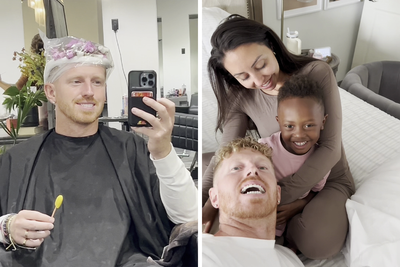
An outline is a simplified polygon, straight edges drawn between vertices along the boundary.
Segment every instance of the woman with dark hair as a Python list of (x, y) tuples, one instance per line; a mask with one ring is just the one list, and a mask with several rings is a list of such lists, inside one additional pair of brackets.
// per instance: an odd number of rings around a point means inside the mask
[[(230, 15), (214, 32), (211, 39), (212, 50), (208, 65), (210, 81), (217, 99), (219, 109), (216, 130), (223, 131), (222, 145), (236, 138), (245, 136), (250, 124), (254, 125), (260, 136), (268, 136), (280, 130), (276, 120), (277, 110), (277, 97), (280, 87), (294, 74), (303, 74), (317, 82), (319, 88), (323, 91), (324, 103), (329, 118), (320, 137), (319, 147), (305, 162), (298, 172), (282, 179), (279, 183), (282, 189), (282, 199), (278, 210), (277, 223), (287, 223), (285, 242), (289, 247), (300, 250), (306, 257), (313, 259), (324, 259), (333, 256), (340, 251), (345, 241), (348, 229), (348, 222), (345, 207), (346, 200), (355, 192), (354, 183), (343, 149), (341, 136), (342, 126), (341, 103), (335, 77), (329, 65), (322, 61), (307, 57), (294, 55), (289, 52), (276, 34), (268, 27), (255, 21), (236, 15)], [(214, 164), (212, 160), (203, 177), (203, 204), (208, 199), (207, 192), (212, 185)], [(304, 199), (297, 199), (320, 181), (329, 170), (332, 170), (324, 188), (319, 193), (311, 193)], [(208, 200), (203, 209), (203, 224), (212, 221), (216, 214)], [(303, 144), (305, 140), (299, 135), (298, 141)]]

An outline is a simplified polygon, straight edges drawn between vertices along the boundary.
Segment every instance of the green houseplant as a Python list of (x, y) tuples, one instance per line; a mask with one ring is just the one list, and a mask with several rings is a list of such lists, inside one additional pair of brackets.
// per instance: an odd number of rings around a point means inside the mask
[[(46, 60), (42, 49), (35, 53), (28, 53), (24, 48), (19, 52), (14, 52), (13, 60), (18, 60), (23, 63), (18, 67), (21, 69), (21, 73), (29, 79), (20, 91), (15, 85), (10, 87), (2, 94), (6, 96), (6, 98), (3, 103), (5, 106), (7, 111), (9, 112), (13, 109), (17, 108), (18, 112), (16, 124), (11, 123), (9, 128), (4, 122), (0, 122), (1, 128), (13, 139), (15, 144), (17, 139), (19, 130), (23, 122), (34, 107), (38, 106), (42, 106), (42, 102), (48, 102), (43, 89), (44, 80), (43, 82), (43, 77)], [(31, 85), (35, 85), (37, 89), (36, 91), (31, 91)], [(0, 154), (4, 151), (4, 147), (0, 149)]]
[(3, 104), (8, 112), (15, 108), (18, 108), (17, 122), (15, 127), (13, 123), (12, 125), (11, 123), (10, 130), (4, 122), (0, 122), (0, 125), (7, 134), (14, 139), (14, 143), (15, 145), (19, 130), (22, 124), (26, 118), (28, 114), (34, 107), (38, 106), (42, 106), (42, 102), (48, 101), (45, 95), (44, 90), (36, 90), (35, 92), (31, 90), (31, 85), (32, 81), (28, 80), (28, 81), (20, 91), (16, 86), (12, 86), (3, 93), (6, 97)]

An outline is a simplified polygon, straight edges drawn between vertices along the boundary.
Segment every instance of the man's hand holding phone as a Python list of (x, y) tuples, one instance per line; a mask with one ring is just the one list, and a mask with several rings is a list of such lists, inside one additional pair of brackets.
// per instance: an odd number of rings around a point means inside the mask
[(147, 97), (143, 97), (143, 103), (147, 106), (155, 110), (158, 114), (158, 116), (154, 115), (135, 107), (131, 109), (132, 114), (136, 116), (141, 118), (149, 123), (152, 127), (131, 127), (135, 132), (144, 134), (149, 137), (148, 144), (148, 148), (150, 153), (154, 159), (160, 159), (166, 157), (170, 153), (171, 149), (171, 137), (174, 124), (175, 114), (175, 104), (171, 101), (167, 99), (162, 98), (157, 101), (151, 98)]
[[(156, 88), (148, 87), (130, 87), (128, 94), (128, 110), (131, 110), (133, 108), (137, 108), (142, 110), (155, 116), (157, 111), (147, 105), (143, 102), (143, 98), (146, 97), (156, 99)], [(151, 127), (148, 121), (140, 117), (136, 116), (130, 112), (128, 112), (128, 122), (130, 126), (137, 127)]]

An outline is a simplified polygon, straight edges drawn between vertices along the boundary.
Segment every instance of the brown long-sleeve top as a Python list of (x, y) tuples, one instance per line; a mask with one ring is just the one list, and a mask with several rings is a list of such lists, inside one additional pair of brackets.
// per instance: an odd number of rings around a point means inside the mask
[[(308, 158), (300, 169), (294, 174), (285, 178), (279, 182), (282, 189), (282, 204), (290, 203), (297, 199), (312, 188), (316, 184), (323, 179), (324, 175), (332, 170), (328, 180), (336, 183), (347, 192), (351, 195), (354, 191), (354, 184), (343, 149), (341, 131), (342, 133), (342, 112), (339, 92), (335, 77), (329, 65), (321, 61), (315, 61), (308, 64), (297, 73), (306, 75), (317, 82), (319, 86), (323, 91), (323, 95), (325, 107), (325, 113), (329, 115), (319, 140), (320, 147)], [(256, 126), (261, 137), (266, 137), (280, 130), (279, 126), (275, 118), (277, 114), (277, 96), (273, 96), (266, 94), (260, 90), (252, 90), (247, 99), (240, 99), (240, 107), (233, 107), (223, 128), (222, 145), (226, 144), (230, 141), (236, 138), (245, 136), (248, 125), (249, 118), (253, 121)], [(208, 191), (211, 186), (212, 188), (214, 160), (213, 158), (203, 177), (203, 184), (202, 188), (203, 200), (203, 204), (208, 198)]]

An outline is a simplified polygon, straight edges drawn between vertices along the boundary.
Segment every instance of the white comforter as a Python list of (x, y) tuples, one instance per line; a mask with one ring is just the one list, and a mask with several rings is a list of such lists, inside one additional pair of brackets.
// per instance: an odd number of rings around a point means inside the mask
[(364, 267), (385, 267), (400, 266), (400, 125), (400, 121), (345, 91), (340, 89), (343, 113), (343, 142), (350, 168), (354, 178), (356, 187), (356, 192), (346, 204), (350, 225), (350, 231), (346, 244), (341, 253), (331, 259), (319, 261), (302, 258), (306, 267), (322, 266), (327, 267), (339, 266)]

